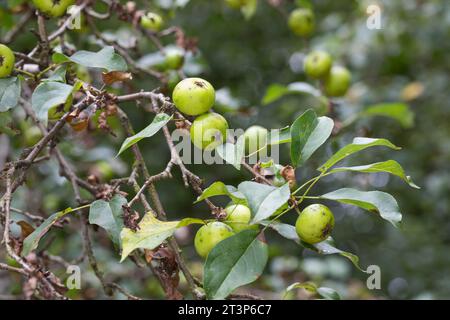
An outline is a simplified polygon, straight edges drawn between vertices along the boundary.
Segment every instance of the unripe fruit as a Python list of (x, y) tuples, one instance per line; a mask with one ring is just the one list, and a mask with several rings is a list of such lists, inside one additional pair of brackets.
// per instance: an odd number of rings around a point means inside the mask
[(182, 51), (174, 48), (172, 49), (167, 49), (165, 53), (165, 59), (164, 66), (166, 70), (176, 70), (181, 68), (184, 62), (184, 55)]
[(14, 54), (11, 49), (7, 46), (2, 44), (0, 44), (0, 78), (4, 78), (9, 76), (14, 68), (15, 58)]
[(43, 13), (51, 17), (58, 17), (64, 15), (66, 12), (68, 7), (74, 4), (75, 0), (33, 0), (33, 3), (36, 8)]
[(250, 127), (246, 130), (244, 134), (246, 154), (251, 154), (261, 149), (266, 146), (267, 142), (268, 130), (261, 126), (255, 125)]
[(210, 110), (215, 101), (215, 91), (212, 85), (206, 80), (199, 78), (186, 78), (177, 84), (173, 92), (172, 98), (175, 105), (182, 113), (189, 115), (200, 115)]
[(315, 21), (313, 12), (309, 9), (304, 9), (300, 8), (291, 12), (288, 20), (288, 24), (290, 28), (295, 34), (299, 36), (306, 37), (310, 35), (314, 31), (315, 27)]
[(140, 22), (141, 27), (142, 27), (151, 31), (156, 32), (160, 30), (163, 24), (163, 20), (161, 16), (157, 14), (152, 12), (149, 12), (142, 16)]
[(23, 131), (25, 144), (28, 147), (34, 146), (37, 143), (42, 139), (43, 135), (40, 129), (36, 126), (32, 126), (28, 128), (27, 128)]
[(309, 77), (317, 79), (326, 76), (329, 72), (331, 68), (332, 64), (332, 58), (327, 52), (323, 51), (313, 51), (306, 56), (304, 62), (304, 71)]
[(348, 69), (340, 66), (333, 66), (329, 74), (325, 79), (324, 84), (324, 89), (326, 94), (331, 97), (339, 97), (345, 95), (350, 85), (351, 81), (351, 75)]
[(225, 0), (226, 3), (230, 8), (235, 9), (239, 9), (246, 5), (248, 1), (249, 0)]
[(233, 235), (234, 234), (232, 230), (229, 226), (224, 223), (220, 222), (211, 222), (201, 227), (197, 232), (194, 241), (195, 248), (197, 252), (201, 257), (206, 258), (210, 251), (221, 241)]
[(227, 132), (228, 124), (225, 118), (219, 114), (215, 113), (206, 113), (196, 118), (193, 122), (190, 129), (191, 140), (196, 147), (203, 149), (211, 150), (218, 146), (226, 141)]
[(247, 206), (239, 204), (234, 204), (236, 205), (231, 205), (225, 208), (225, 211), (227, 214), (226, 220), (228, 224), (236, 233), (249, 228), (250, 227), (248, 224), (251, 218), (251, 211)]
[(330, 209), (326, 206), (319, 204), (314, 204), (305, 208), (300, 214), (297, 220), (295, 225), (297, 234), (299, 235), (300, 239), (310, 244), (314, 244), (326, 240), (330, 235), (333, 229), (334, 225), (334, 218), (333, 214)]

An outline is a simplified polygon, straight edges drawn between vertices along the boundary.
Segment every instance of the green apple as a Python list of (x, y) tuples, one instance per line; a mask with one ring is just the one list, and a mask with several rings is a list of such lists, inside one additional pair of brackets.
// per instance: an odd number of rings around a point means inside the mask
[(240, 9), (248, 3), (248, 0), (225, 0), (225, 2), (230, 8), (235, 9)]
[(163, 20), (161, 16), (157, 14), (152, 12), (147, 13), (141, 17), (140, 22), (141, 27), (156, 32), (160, 30), (163, 24)]
[(191, 140), (195, 146), (201, 149), (211, 150), (218, 146), (226, 141), (228, 125), (227, 121), (224, 117), (217, 113), (206, 113), (196, 118), (193, 122), (190, 129)]
[(246, 154), (251, 154), (265, 147), (267, 143), (268, 130), (261, 126), (255, 125), (250, 127), (246, 130), (244, 134)]
[(324, 89), (326, 94), (331, 97), (339, 97), (345, 95), (350, 85), (351, 81), (351, 74), (349, 70), (344, 67), (340, 66), (333, 66), (329, 74), (325, 79), (324, 84)]
[(317, 79), (325, 76), (329, 73), (332, 66), (332, 58), (327, 52), (323, 51), (313, 51), (306, 56), (304, 60), (304, 71), (309, 77)]
[(166, 70), (176, 70), (180, 69), (183, 65), (184, 61), (184, 55), (181, 49), (171, 48), (165, 51), (165, 58), (164, 65)]
[(314, 31), (315, 27), (315, 23), (314, 14), (310, 9), (300, 8), (291, 12), (288, 20), (288, 24), (290, 28), (295, 34), (299, 36), (306, 37), (310, 35)]
[(199, 78), (186, 78), (177, 84), (173, 92), (172, 97), (174, 103), (178, 109), (178, 110), (187, 115), (200, 115), (210, 110), (215, 101), (215, 91), (212, 85), (206, 80)]
[(251, 211), (247, 206), (239, 204), (234, 204), (226, 207), (225, 212), (227, 213), (226, 220), (225, 220), (235, 233), (254, 227), (258, 226), (248, 226), (251, 218)]
[(28, 148), (29, 147), (33, 146), (40, 141), (43, 136), (43, 135), (40, 129), (36, 126), (31, 126), (31, 127), (24, 129), (23, 133), (24, 137), (25, 144)]
[(48, 16), (53, 17), (59, 17), (65, 14), (69, 6), (73, 5), (75, 1), (76, 0), (33, 0), (33, 3), (36, 8), (43, 13)]
[(8, 46), (1, 44), (0, 45), (0, 78), (4, 78), (9, 76), (11, 74), (14, 67), (15, 59), (14, 53), (12, 51)]
[(300, 214), (297, 220), (295, 225), (297, 234), (299, 235), (300, 239), (310, 244), (314, 244), (326, 240), (330, 235), (334, 227), (335, 222), (333, 213), (331, 211), (327, 206), (319, 204), (314, 204), (305, 208)]
[(194, 241), (195, 248), (197, 252), (201, 257), (206, 258), (211, 250), (221, 241), (233, 235), (234, 233), (230, 227), (224, 223), (220, 222), (211, 222), (201, 227), (197, 232)]

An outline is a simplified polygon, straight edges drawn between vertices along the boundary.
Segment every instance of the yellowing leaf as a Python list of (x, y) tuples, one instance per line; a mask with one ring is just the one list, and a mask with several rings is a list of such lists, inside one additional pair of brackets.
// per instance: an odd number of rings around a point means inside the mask
[(122, 244), (122, 251), (121, 262), (133, 251), (140, 248), (152, 250), (161, 244), (174, 233), (176, 229), (194, 223), (203, 223), (203, 221), (199, 219), (187, 218), (180, 221), (163, 221), (159, 220), (153, 216), (152, 212), (148, 212), (142, 219), (139, 224), (136, 232), (128, 228), (123, 228), (120, 235)]

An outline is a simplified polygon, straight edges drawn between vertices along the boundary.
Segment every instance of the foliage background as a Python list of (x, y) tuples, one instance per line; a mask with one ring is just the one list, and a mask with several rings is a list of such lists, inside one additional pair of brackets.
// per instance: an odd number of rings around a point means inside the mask
[[(358, 271), (344, 257), (320, 256), (307, 252), (275, 235), (270, 238), (271, 257), (264, 276), (253, 286), (242, 289), (269, 298), (281, 298), (285, 287), (295, 281), (312, 279), (339, 291), (344, 298), (450, 298), (449, 256), (450, 230), (450, 136), (449, 75), (450, 3), (443, 1), (426, 2), (417, 0), (376, 1), (382, 8), (382, 30), (369, 30), (366, 26), (366, 7), (374, 1), (313, 1), (318, 30), (309, 42), (295, 37), (286, 26), (286, 17), (262, 0), (253, 18), (247, 21), (239, 12), (230, 10), (220, 1), (190, 0), (182, 8), (161, 10), (170, 25), (180, 25), (189, 36), (198, 38), (199, 56), (187, 63), (186, 72), (190, 75), (198, 73), (219, 89), (227, 88), (239, 109), (224, 113), (232, 126), (245, 128), (255, 123), (276, 129), (288, 124), (309, 107), (321, 108), (307, 96), (293, 95), (266, 106), (260, 104), (268, 86), (274, 83), (287, 84), (296, 81), (308, 81), (299, 67), (299, 58), (311, 48), (324, 48), (353, 72), (353, 86), (343, 103), (336, 108), (337, 117), (343, 121), (369, 105), (381, 102), (406, 101), (415, 115), (414, 125), (406, 127), (389, 118), (359, 118), (313, 156), (306, 167), (297, 171), (299, 182), (312, 175), (314, 170), (326, 157), (358, 135), (387, 138), (404, 149), (394, 153), (381, 149), (351, 158), (351, 164), (370, 163), (374, 156), (379, 160), (389, 157), (397, 160), (423, 189), (419, 190), (410, 189), (401, 181), (383, 174), (341, 174), (329, 177), (317, 186), (316, 195), (351, 183), (355, 188), (383, 190), (392, 193), (397, 199), (404, 215), (404, 229), (397, 230), (387, 223), (356, 208), (329, 203), (337, 218), (334, 236), (339, 248), (358, 254), (363, 266), (378, 264), (382, 271), (382, 290), (368, 291), (365, 286), (366, 275)], [(86, 176), (91, 172), (101, 172), (106, 177), (119, 177), (129, 173), (130, 154), (113, 158), (125, 136), (118, 130), (116, 138), (94, 131), (84, 134), (76, 134), (68, 131), (60, 147)], [(13, 206), (45, 215), (76, 204), (70, 197), (70, 186), (58, 174), (56, 164), (44, 164), (31, 176), (26, 189), (22, 187), (14, 199)], [(119, 263), (104, 232), (100, 229), (94, 236), (95, 250), (102, 268), (117, 277), (116, 281), (137, 295), (152, 298), (161, 298), (162, 294), (149, 272), (136, 271), (130, 262)], [(209, 210), (202, 204), (192, 206), (195, 196), (185, 189), (177, 176), (179, 184), (171, 180), (158, 183), (162, 199), (171, 218), (204, 217)], [(73, 260), (81, 253), (81, 238), (75, 231), (78, 218), (74, 218), (74, 226), (52, 231), (51, 252)], [(235, 185), (249, 176), (229, 166), (208, 166), (192, 165), (190, 169), (205, 179), (206, 185), (218, 180)], [(170, 156), (161, 134), (140, 143), (153, 174), (163, 169)], [(72, 293), (74, 298), (103, 298), (99, 283), (86, 263), (83, 267), (83, 289)], [(200, 275), (201, 264), (193, 249), (192, 240), (195, 227), (177, 234), (192, 269)], [(99, 28), (125, 41), (136, 34), (125, 24), (112, 19), (99, 24)], [(0, 297), (12, 297), (21, 293), (17, 280), (0, 270)], [(69, 40), (79, 48), (97, 50), (98, 46), (86, 30), (82, 32), (69, 32)], [(145, 119), (139, 109), (130, 104), (125, 108), (137, 130), (144, 128), (152, 119)], [(23, 33), (15, 40), (13, 50), (24, 52), (33, 48), (35, 37), (30, 33)], [(9, 144), (13, 154), (18, 156), (23, 148), (22, 134), (12, 138), (0, 137), (1, 149)], [(152, 9), (171, 5), (171, 0), (137, 1), (141, 7)], [(131, 90), (155, 88), (153, 79), (134, 81)], [(155, 48), (147, 41), (137, 37), (141, 54), (154, 52)], [(416, 94), (408, 95), (404, 88), (415, 82)], [(2, 34), (7, 30), (9, 18), (2, 20)], [(288, 148), (283, 151), (282, 162), (288, 163)], [(288, 0), (285, 8), (290, 10), (295, 6)], [(287, 298), (303, 297), (301, 291)], [(15, 119), (24, 118), (17, 109)], [(112, 173), (104, 172), (110, 165)]]

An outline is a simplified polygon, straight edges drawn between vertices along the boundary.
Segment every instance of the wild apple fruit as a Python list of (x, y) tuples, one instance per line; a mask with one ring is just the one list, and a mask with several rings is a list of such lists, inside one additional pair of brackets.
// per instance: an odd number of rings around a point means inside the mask
[(36, 8), (43, 13), (48, 16), (53, 17), (59, 17), (63, 15), (67, 12), (68, 7), (74, 4), (75, 0), (33, 0), (33, 3)]
[(193, 122), (191, 126), (190, 131), (191, 140), (195, 146), (201, 149), (211, 150), (218, 146), (226, 141), (228, 125), (227, 121), (224, 117), (217, 113), (206, 113), (196, 118)]
[(326, 206), (321, 204), (312, 204), (304, 209), (300, 214), (297, 220), (295, 225), (297, 234), (299, 235), (300, 239), (310, 244), (314, 244), (326, 240), (330, 235), (333, 229), (335, 221), (334, 220), (334, 216), (330, 209)]
[(313, 51), (307, 55), (304, 61), (304, 70), (307, 75), (312, 78), (316, 79), (321, 78), (327, 75), (331, 69), (332, 63), (332, 58), (327, 52), (323, 51)]
[(4, 78), (9, 76), (11, 74), (14, 67), (15, 59), (14, 53), (12, 51), (8, 46), (1, 44), (0, 45), (0, 78)]
[(255, 125), (250, 127), (246, 130), (244, 134), (246, 154), (251, 154), (257, 152), (255, 151), (259, 151), (266, 146), (267, 142), (268, 130), (261, 126)]
[(249, 225), (251, 217), (251, 211), (247, 206), (239, 204), (234, 204), (224, 208), (227, 215), (225, 220), (227, 223), (236, 233), (249, 228), (254, 227)]
[(310, 35), (314, 31), (315, 27), (315, 23), (314, 14), (310, 9), (300, 8), (291, 12), (288, 20), (288, 24), (290, 28), (295, 34), (299, 36), (306, 37)]
[(212, 85), (206, 80), (199, 78), (186, 78), (177, 84), (172, 95), (173, 101), (180, 112), (189, 115), (200, 115), (210, 110), (215, 101), (215, 91)]
[(147, 13), (141, 17), (140, 22), (141, 27), (142, 27), (151, 31), (156, 32), (160, 30), (163, 24), (163, 20), (161, 16), (157, 14), (152, 12)]
[(206, 258), (211, 250), (221, 241), (233, 235), (234, 234), (232, 230), (229, 226), (224, 223), (220, 222), (211, 222), (201, 227), (197, 232), (194, 241), (195, 248), (197, 252), (201, 257)]
[(333, 66), (330, 71), (330, 72), (325, 79), (324, 84), (324, 90), (327, 95), (331, 97), (340, 97), (345, 95), (350, 85), (351, 81), (351, 74), (349, 70), (344, 67), (340, 66)]

